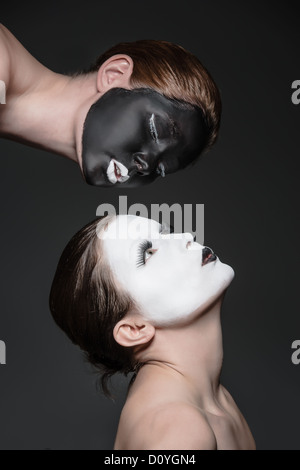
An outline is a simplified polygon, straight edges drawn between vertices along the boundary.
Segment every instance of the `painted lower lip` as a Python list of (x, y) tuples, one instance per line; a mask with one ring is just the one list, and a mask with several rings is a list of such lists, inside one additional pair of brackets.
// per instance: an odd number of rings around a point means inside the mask
[(116, 162), (113, 162), (114, 166), (114, 173), (116, 180), (117, 180), (114, 184), (117, 182), (119, 182), (120, 175), (118, 175), (117, 170), (118, 168), (116, 164), (114, 163)]
[(118, 167), (115, 162), (113, 162), (114, 164), (114, 170), (115, 176), (117, 179), (118, 180), (120, 179), (122, 175), (117, 173), (118, 171)]
[(108, 181), (112, 184), (116, 184), (117, 183), (121, 184), (125, 182), (129, 179), (129, 176), (127, 175), (118, 174), (118, 171), (122, 171), (114, 160), (115, 159), (111, 159), (108, 168), (113, 164), (113, 167), (109, 173), (107, 168), (107, 173), (106, 171)]

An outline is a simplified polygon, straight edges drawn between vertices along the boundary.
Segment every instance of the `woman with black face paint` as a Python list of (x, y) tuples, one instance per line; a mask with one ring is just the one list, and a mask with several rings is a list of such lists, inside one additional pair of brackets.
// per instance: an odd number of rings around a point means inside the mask
[(220, 261), (210, 248), (202, 246), (188, 233), (171, 235), (160, 223), (141, 217), (121, 215), (96, 219), (77, 233), (66, 247), (59, 261), (50, 294), (50, 309), (56, 322), (74, 343), (80, 346), (89, 360), (102, 374), (102, 384), (106, 393), (108, 377), (117, 372), (134, 374), (120, 419), (114, 449), (119, 450), (203, 450), (226, 449), (254, 450), (255, 443), (249, 427), (231, 395), (220, 383), (223, 354), (220, 314), (224, 295), (234, 276), (233, 269)]
[(20, 43), (5, 26), (0, 25), (0, 136), (60, 154), (78, 163), (85, 181), (92, 185), (111, 187), (118, 185), (129, 187), (147, 184), (157, 178), (184, 168), (197, 159), (204, 150), (210, 148), (216, 140), (220, 123), (221, 105), (220, 94), (211, 76), (196, 57), (181, 47), (164, 41), (144, 40), (116, 45), (100, 56), (88, 70), (71, 75), (63, 75), (50, 70), (35, 59)]

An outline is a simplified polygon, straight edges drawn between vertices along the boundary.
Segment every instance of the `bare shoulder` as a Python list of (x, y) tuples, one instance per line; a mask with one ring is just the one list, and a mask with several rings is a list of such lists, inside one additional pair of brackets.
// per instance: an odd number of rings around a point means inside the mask
[(184, 402), (172, 402), (147, 411), (136, 424), (133, 432), (131, 442), (134, 449), (159, 450), (213, 450), (217, 448), (216, 439), (212, 429), (208, 422), (202, 413), (194, 406)]
[(4, 53), (8, 54), (9, 41), (9, 37), (10, 33), (8, 29), (2, 24), (0, 22), (0, 43), (1, 51), (6, 52)]
[(240, 418), (244, 419), (242, 414), (237, 405), (233, 397), (229, 392), (224, 386), (220, 386), (220, 389), (222, 394), (220, 398), (220, 401), (224, 407), (226, 409), (231, 413), (236, 413)]
[(0, 24), (0, 39), (1, 41), (6, 39), (5, 38), (5, 37), (7, 34), (8, 29), (1, 23)]

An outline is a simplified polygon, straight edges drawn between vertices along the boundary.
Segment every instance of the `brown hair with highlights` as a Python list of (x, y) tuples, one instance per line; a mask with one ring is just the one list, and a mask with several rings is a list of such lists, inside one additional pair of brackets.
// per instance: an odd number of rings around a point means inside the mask
[(212, 77), (196, 56), (178, 45), (166, 41), (150, 40), (138, 40), (140, 41), (119, 43), (100, 55), (85, 73), (97, 72), (102, 64), (113, 55), (120, 54), (125, 54), (131, 57), (134, 65), (130, 83), (133, 88), (150, 88), (171, 99), (183, 100), (202, 110), (207, 128), (207, 138), (205, 149), (209, 149), (216, 141), (220, 125), (222, 107), (220, 93)]
[(105, 394), (110, 396), (108, 389), (108, 379), (117, 372), (127, 374), (136, 370), (138, 365), (134, 358), (132, 349), (121, 346), (116, 342), (113, 336), (114, 326), (134, 307), (134, 302), (128, 294), (116, 288), (111, 271), (107, 264), (101, 248), (101, 240), (98, 236), (106, 227), (111, 220), (113, 216), (106, 216), (92, 221), (75, 234), (66, 246), (59, 260), (50, 291), (49, 304), (52, 315), (58, 326), (64, 331), (74, 344), (78, 345), (84, 352), (87, 359), (101, 374), (101, 383)]

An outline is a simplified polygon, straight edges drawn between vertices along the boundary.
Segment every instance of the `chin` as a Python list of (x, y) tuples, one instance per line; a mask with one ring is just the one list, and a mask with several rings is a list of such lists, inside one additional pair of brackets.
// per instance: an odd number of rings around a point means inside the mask
[(233, 279), (235, 275), (235, 273), (232, 267), (219, 261), (220, 265), (221, 273), (220, 273), (224, 283), (224, 288), (226, 288), (229, 286)]
[(215, 268), (218, 268), (214, 272), (214, 287), (208, 293), (208, 297), (199, 305), (198, 314), (208, 309), (219, 299), (223, 298), (227, 289), (230, 285), (235, 275), (235, 273), (232, 267), (228, 265), (223, 263), (218, 259)]

